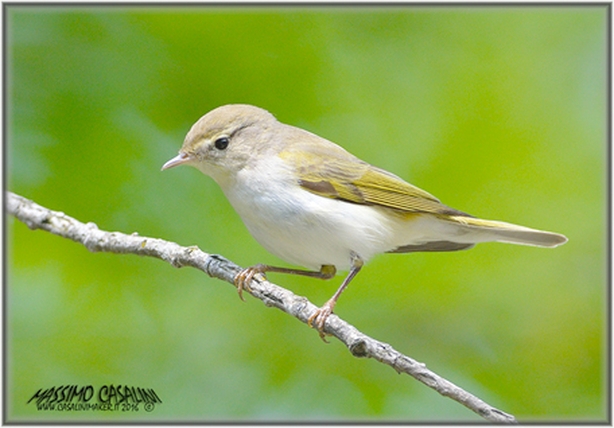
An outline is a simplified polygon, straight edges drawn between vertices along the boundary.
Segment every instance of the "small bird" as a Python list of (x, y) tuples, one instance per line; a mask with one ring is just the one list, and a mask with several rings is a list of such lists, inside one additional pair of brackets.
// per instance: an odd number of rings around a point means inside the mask
[(219, 107), (202, 116), (191, 128), (178, 155), (164, 164), (162, 170), (181, 165), (191, 165), (215, 180), (254, 238), (271, 253), (288, 262), (310, 270), (303, 270), (259, 264), (243, 269), (234, 279), (240, 296), (256, 274), (279, 272), (325, 279), (333, 278), (338, 270), (350, 271), (333, 296), (307, 319), (309, 326), (316, 328), (323, 341), (326, 320), (332, 312), (341, 293), (369, 259), (381, 253), (437, 252), (469, 249), (478, 243), (494, 241), (543, 247), (555, 247), (568, 241), (565, 236), (503, 222), (480, 219), (442, 204), (436, 197), (406, 182), (392, 173), (368, 164), (334, 143), (305, 130), (281, 123), (268, 111), (251, 105), (233, 104)]

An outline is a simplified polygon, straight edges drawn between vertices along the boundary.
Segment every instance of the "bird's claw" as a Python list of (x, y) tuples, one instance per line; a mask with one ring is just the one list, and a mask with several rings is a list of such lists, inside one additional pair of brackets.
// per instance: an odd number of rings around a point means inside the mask
[(320, 337), (324, 342), (329, 343), (326, 339), (324, 330), (325, 324), (328, 318), (332, 314), (333, 306), (329, 301), (321, 307), (317, 309), (307, 320), (309, 327), (314, 328), (318, 331)]
[(235, 276), (234, 281), (239, 296), (241, 300), (245, 301), (242, 293), (244, 289), (250, 291), (249, 283), (250, 283), (255, 275), (262, 272), (255, 266), (253, 267), (249, 267), (242, 270)]
[(242, 269), (235, 277), (234, 280), (235, 286), (237, 287), (237, 291), (241, 300), (245, 301), (242, 294), (243, 290), (251, 291), (250, 284), (255, 275), (260, 274), (262, 275), (262, 279), (266, 280), (265, 272), (271, 267), (262, 264), (258, 264), (253, 266)]

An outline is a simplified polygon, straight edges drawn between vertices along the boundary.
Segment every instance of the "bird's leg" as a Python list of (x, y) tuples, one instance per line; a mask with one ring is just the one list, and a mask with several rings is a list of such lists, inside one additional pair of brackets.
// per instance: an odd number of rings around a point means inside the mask
[(336, 273), (336, 268), (332, 265), (322, 265), (320, 271), (307, 271), (303, 270), (279, 267), (261, 264), (258, 264), (241, 270), (235, 277), (234, 280), (240, 298), (244, 301), (242, 294), (243, 289), (249, 289), (249, 284), (256, 274), (260, 274), (264, 275), (267, 272), (271, 272), (291, 274), (299, 275), (317, 278), (325, 280), (333, 278)]
[(349, 273), (333, 296), (320, 308), (313, 313), (308, 319), (308, 325), (313, 328), (317, 329), (322, 340), (326, 342), (325, 335), (323, 330), (327, 319), (329, 317), (333, 310), (337, 301), (341, 294), (350, 282), (362, 268), (364, 262), (357, 253), (351, 252), (351, 267)]

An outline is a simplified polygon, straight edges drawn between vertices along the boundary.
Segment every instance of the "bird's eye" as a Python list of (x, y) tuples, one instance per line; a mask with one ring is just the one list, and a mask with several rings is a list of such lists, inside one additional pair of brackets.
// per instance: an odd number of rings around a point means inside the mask
[(216, 149), (220, 150), (224, 150), (228, 147), (229, 141), (230, 140), (226, 137), (221, 137), (217, 139), (214, 144)]

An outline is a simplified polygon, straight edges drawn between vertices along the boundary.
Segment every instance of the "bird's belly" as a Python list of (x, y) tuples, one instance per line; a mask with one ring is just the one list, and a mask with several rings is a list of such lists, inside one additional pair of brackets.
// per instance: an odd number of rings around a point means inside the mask
[(365, 261), (376, 254), (384, 252), (393, 248), (394, 234), (393, 222), (379, 210), (371, 207), (318, 196), (297, 187), (294, 191), (286, 193), (286, 198), (269, 192), (258, 194), (244, 194), (238, 192), (226, 195), (254, 238), (271, 253), (290, 263), (317, 270), (323, 265), (333, 265), (342, 270), (348, 270), (352, 252), (358, 255)]

